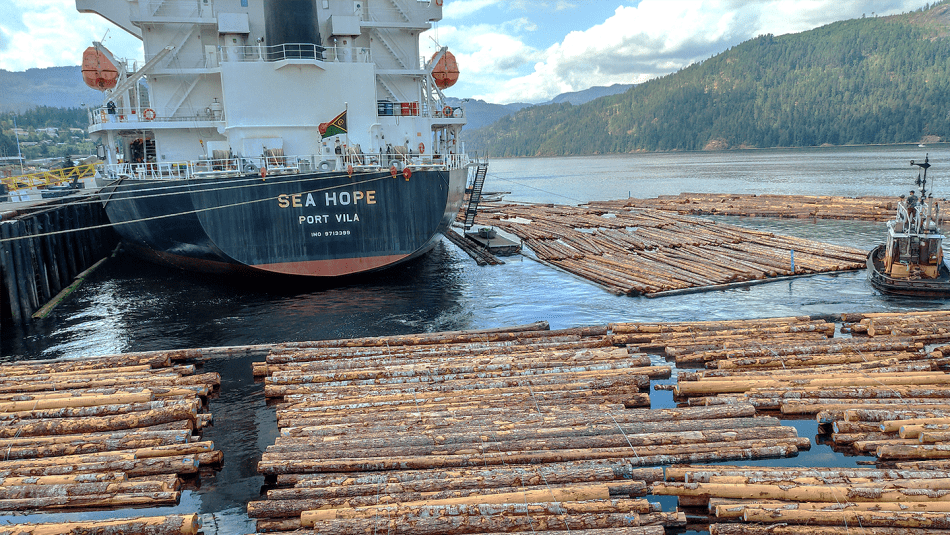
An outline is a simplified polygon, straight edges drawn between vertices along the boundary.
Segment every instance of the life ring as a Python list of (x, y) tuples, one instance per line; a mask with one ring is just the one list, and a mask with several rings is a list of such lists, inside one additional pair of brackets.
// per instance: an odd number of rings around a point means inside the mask
[(442, 6), (443, 4), (443, 0), (435, 0), (436, 5), (438, 6)]
[(267, 168), (265, 167), (261, 167), (260, 170), (260, 175), (262, 179), (266, 178), (267, 172)]
[(143, 111), (143, 118), (148, 121), (153, 121), (156, 117), (156, 113), (153, 109), (149, 108), (148, 108)]
[(412, 175), (411, 169), (409, 167), (405, 167), (403, 171), (403, 175), (406, 181), (409, 181)]
[(347, 170), (348, 175), (352, 177), (354, 170), (352, 165), (348, 165)]
[(425, 152), (425, 147), (424, 143), (420, 142), (418, 146), (419, 152), (420, 154), (424, 154)]
[(393, 165), (391, 165), (390, 171), (393, 178), (396, 178), (398, 171), (394, 163)]
[(446, 117), (452, 117), (453, 115), (453, 110), (451, 106), (446, 105), (443, 109), (443, 116)]

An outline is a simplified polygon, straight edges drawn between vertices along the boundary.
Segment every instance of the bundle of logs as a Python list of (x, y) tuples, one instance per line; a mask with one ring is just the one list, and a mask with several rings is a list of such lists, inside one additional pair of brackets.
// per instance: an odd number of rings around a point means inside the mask
[(757, 417), (751, 404), (649, 410), (649, 381), (669, 377), (671, 368), (652, 364), (649, 356), (616, 344), (607, 327), (552, 331), (538, 324), (501, 330), (328, 341), (281, 347), (255, 367), (255, 375), (265, 378), (265, 395), (281, 399), (276, 412), (281, 435), (268, 447), (258, 467), (270, 486), (266, 499), (248, 504), (248, 515), (258, 519), (258, 530), (335, 534), (376, 532), (393, 534), (492, 533), (526, 531), (599, 535), (664, 534), (664, 526), (683, 526), (683, 514), (661, 512), (657, 504), (644, 501), (650, 482), (662, 480), (662, 470), (648, 467), (677, 462), (709, 462), (794, 455), (810, 441), (772, 417)]
[(496, 226), (522, 239), (539, 260), (594, 282), (617, 294), (654, 296), (661, 293), (750, 283), (777, 277), (865, 269), (866, 251), (738, 227), (702, 219), (645, 209), (609, 210), (603, 208), (544, 205), (502, 205), (483, 207), (478, 215), (477, 224)]
[(847, 314), (842, 329), (853, 336), (832, 338), (835, 324), (804, 318), (674, 324), (611, 324), (614, 340), (664, 352), (682, 366), (704, 366), (702, 371), (679, 370), (674, 394), (694, 407), (754, 406), (757, 413), (780, 410), (784, 418), (816, 417), (820, 433), (829, 433), (832, 444), (853, 454), (876, 456), (878, 468), (787, 468), (703, 466), (676, 466), (666, 469), (666, 480), (652, 483), (650, 494), (677, 496), (688, 517), (714, 516), (709, 530), (712, 535), (805, 534), (934, 534), (950, 528), (950, 511), (945, 505), (950, 483), (950, 378), (945, 371), (950, 362), (950, 346), (932, 346), (948, 338), (950, 313), (941, 311), (897, 314)]
[[(190, 483), (203, 465), (213, 469), (222, 463), (222, 455), (211, 442), (199, 440), (201, 427), (211, 424), (211, 416), (205, 408), (207, 398), (221, 383), (217, 373), (196, 374), (196, 364), (171, 359), (179, 353), (158, 353), (52, 361), (28, 361), (0, 366), (0, 507), (0, 512), (71, 512), (98, 509), (118, 510), (137, 507), (172, 506), (178, 504), (183, 486)], [(0, 533), (114, 533), (197, 533), (198, 515), (176, 515), (172, 516), (51, 524), (20, 524), (0, 529)]]
[(871, 338), (884, 336), (889, 337), (907, 337), (926, 344), (945, 343), (950, 342), (950, 311), (918, 311), (903, 313), (886, 313), (846, 314), (842, 315), (842, 332), (848, 332), (857, 337), (866, 336)]
[(806, 196), (802, 195), (683, 193), (677, 195), (665, 195), (649, 199), (630, 198), (621, 200), (592, 202), (587, 206), (613, 211), (637, 208), (646, 208), (673, 212), (685, 215), (716, 215), (815, 219), (858, 220), (883, 222), (893, 218), (899, 201), (897, 197), (864, 197)]
[(652, 494), (678, 496), (680, 507), (701, 508), (716, 519), (709, 529), (710, 535), (934, 535), (950, 528), (950, 510), (947, 506), (947, 493), (950, 488), (950, 473), (946, 469), (794, 468), (723, 466), (674, 466), (666, 470), (666, 481), (652, 484)]

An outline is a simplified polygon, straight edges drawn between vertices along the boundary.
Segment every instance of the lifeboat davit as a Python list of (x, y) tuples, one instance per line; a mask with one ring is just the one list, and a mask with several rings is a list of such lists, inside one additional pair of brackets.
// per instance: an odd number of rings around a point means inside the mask
[(116, 87), (119, 74), (118, 70), (114, 63), (102, 52), (93, 47), (88, 47), (83, 54), (82, 71), (83, 79), (89, 87), (102, 91), (115, 88)]
[(454, 85), (458, 80), (460, 72), (454, 55), (450, 51), (447, 50), (431, 72), (437, 86), (441, 89), (445, 89)]

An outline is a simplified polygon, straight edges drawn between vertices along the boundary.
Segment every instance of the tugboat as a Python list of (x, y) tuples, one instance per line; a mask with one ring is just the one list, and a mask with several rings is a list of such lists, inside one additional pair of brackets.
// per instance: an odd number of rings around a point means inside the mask
[(384, 269), (420, 256), (433, 247), (459, 211), (469, 170), (478, 165), (468, 158), (459, 133), (466, 122), (464, 109), (450, 104), (443, 93), (460, 75), (454, 58), (443, 46), (431, 57), (421, 58), (420, 35), (442, 18), (443, 0), (75, 0), (79, 12), (99, 14), (143, 41), (146, 62), (141, 66), (116, 58), (98, 42), (86, 51), (82, 69), (86, 84), (103, 92), (102, 106), (90, 110), (90, 133), (102, 161), (100, 195), (108, 217), (131, 251), (158, 263), (201, 272), (334, 277)]
[(872, 286), (884, 294), (893, 295), (929, 297), (950, 297), (950, 268), (945, 264), (942, 244), (944, 237), (940, 232), (941, 220), (940, 207), (927, 187), (927, 172), (931, 165), (927, 156), (923, 163), (911, 161), (911, 165), (919, 168), (916, 184), (920, 187), (920, 198), (913, 191), (897, 205), (897, 218), (887, 222), (887, 242), (873, 249), (867, 257), (868, 279)]

